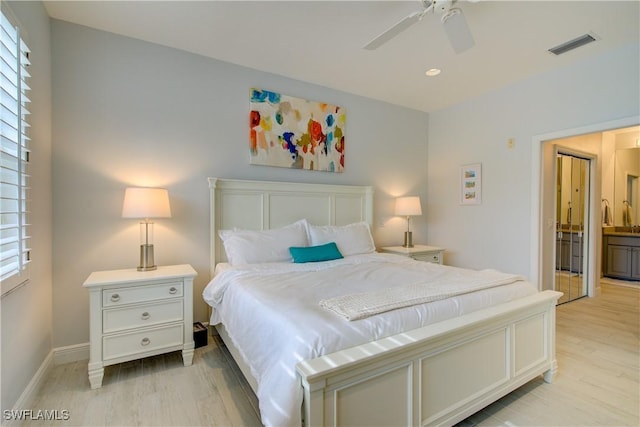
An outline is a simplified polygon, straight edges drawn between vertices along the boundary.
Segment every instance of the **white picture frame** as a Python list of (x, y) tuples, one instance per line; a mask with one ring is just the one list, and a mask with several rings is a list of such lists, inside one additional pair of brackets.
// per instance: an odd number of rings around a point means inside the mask
[(461, 166), (460, 181), (460, 205), (479, 205), (482, 201), (482, 167), (481, 163), (474, 163)]

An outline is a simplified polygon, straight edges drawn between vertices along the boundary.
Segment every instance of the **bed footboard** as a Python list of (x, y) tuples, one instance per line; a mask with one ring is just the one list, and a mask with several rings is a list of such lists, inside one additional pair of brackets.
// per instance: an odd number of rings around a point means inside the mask
[(555, 357), (555, 306), (561, 292), (545, 291), (534, 295), (410, 331), (299, 363), (296, 367), (304, 389), (304, 403), (303, 414), (306, 426), (379, 425), (413, 426), (432, 425), (451, 425), (462, 420), (541, 374), (546, 382), (551, 382), (557, 367)]

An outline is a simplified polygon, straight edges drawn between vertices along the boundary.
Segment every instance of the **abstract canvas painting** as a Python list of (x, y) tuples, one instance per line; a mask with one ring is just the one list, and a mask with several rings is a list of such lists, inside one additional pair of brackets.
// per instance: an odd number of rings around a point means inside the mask
[(344, 171), (345, 131), (345, 110), (341, 107), (325, 103), (310, 101), (252, 87), (250, 101), (250, 163), (252, 164), (321, 171), (340, 172)]

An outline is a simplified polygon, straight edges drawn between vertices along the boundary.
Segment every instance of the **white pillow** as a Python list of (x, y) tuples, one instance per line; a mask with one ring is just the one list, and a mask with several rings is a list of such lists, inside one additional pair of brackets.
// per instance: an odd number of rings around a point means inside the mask
[(262, 231), (242, 230), (220, 230), (219, 235), (223, 242), (228, 262), (232, 265), (273, 262), (280, 262), (293, 261), (288, 247), (308, 246), (308, 238), (306, 228), (306, 220), (301, 220), (284, 227)]
[(318, 226), (308, 225), (309, 237), (311, 246), (315, 246), (333, 242), (335, 242), (340, 252), (344, 256), (375, 252), (375, 247), (368, 224), (364, 221), (343, 226)]

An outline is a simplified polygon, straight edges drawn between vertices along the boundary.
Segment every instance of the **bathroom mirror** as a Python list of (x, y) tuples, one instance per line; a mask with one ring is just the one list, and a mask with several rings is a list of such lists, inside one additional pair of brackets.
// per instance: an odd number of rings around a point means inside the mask
[(585, 232), (585, 226), (589, 223), (590, 171), (590, 160), (573, 155), (558, 152), (557, 156), (556, 207), (556, 246), (555, 253), (556, 257), (554, 283), (554, 289), (564, 293), (558, 301), (559, 304), (585, 296), (588, 288), (588, 276), (584, 274), (588, 269), (588, 257), (586, 256), (589, 245), (589, 234)]
[(614, 202), (611, 208), (613, 212), (613, 226), (626, 227), (640, 224), (640, 147), (617, 149), (615, 153), (614, 180)]

